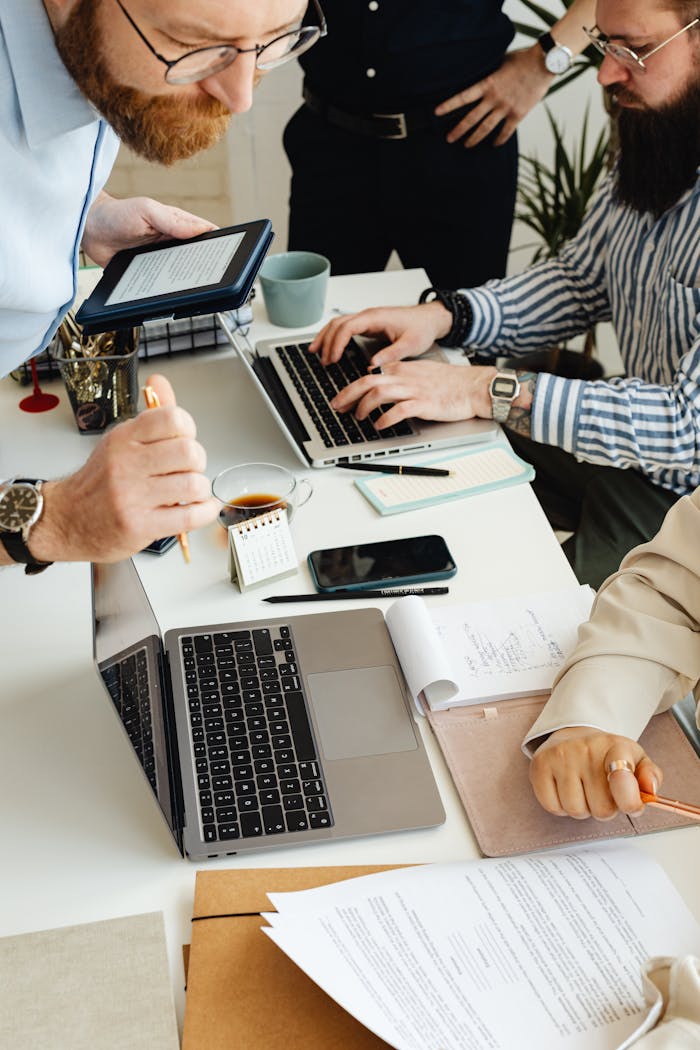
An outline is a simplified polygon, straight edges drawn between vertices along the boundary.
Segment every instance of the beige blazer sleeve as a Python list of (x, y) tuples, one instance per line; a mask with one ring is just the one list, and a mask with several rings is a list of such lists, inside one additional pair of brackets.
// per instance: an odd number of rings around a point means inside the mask
[(533, 753), (542, 737), (564, 726), (587, 725), (637, 739), (654, 713), (664, 710), (696, 688), (700, 679), (700, 490), (680, 500), (668, 513), (659, 533), (649, 542), (634, 549), (623, 561), (620, 570), (605, 582), (596, 597), (589, 622), (580, 627), (577, 646), (555, 680), (552, 695), (522, 745), (528, 755)]

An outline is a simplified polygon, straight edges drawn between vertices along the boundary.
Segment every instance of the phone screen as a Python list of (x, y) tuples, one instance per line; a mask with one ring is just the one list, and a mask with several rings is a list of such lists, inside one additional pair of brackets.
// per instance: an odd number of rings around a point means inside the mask
[(456, 566), (443, 538), (437, 535), (422, 536), (312, 551), (308, 558), (315, 585), (321, 590), (393, 585), (448, 578), (455, 574)]

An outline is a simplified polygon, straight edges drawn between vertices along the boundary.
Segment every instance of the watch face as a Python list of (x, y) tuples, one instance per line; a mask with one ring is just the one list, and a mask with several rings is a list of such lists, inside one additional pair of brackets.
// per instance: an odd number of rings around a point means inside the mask
[(571, 66), (572, 59), (569, 50), (561, 45), (558, 45), (549, 50), (545, 57), (545, 65), (549, 72), (557, 75), (567, 72)]
[(11, 532), (20, 532), (24, 526), (32, 523), (40, 507), (40, 493), (31, 485), (16, 484), (9, 487), (4, 494), (0, 495), (0, 530)]
[(506, 398), (511, 399), (515, 397), (517, 390), (518, 384), (516, 379), (507, 376), (497, 375), (493, 380), (491, 386), (491, 393), (493, 397), (500, 398)]

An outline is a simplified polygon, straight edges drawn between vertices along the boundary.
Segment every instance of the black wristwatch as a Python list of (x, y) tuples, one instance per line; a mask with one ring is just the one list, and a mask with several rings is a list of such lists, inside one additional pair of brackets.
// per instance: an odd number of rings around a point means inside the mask
[(43, 482), (37, 479), (16, 478), (0, 486), (0, 540), (12, 560), (25, 565), (25, 574), (32, 575), (41, 572), (52, 563), (37, 561), (30, 552), (27, 545), (31, 530), (41, 516), (44, 502), (41, 490)]

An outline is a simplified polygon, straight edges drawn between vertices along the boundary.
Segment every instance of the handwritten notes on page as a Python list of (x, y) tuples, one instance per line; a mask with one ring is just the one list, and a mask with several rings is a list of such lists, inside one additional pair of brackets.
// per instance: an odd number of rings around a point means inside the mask
[(331, 997), (396, 1050), (622, 1050), (653, 1025), (663, 1007), (660, 1001), (648, 1012), (641, 990), (640, 969), (648, 956), (700, 954), (700, 927), (659, 865), (642, 852), (627, 846), (398, 869), (299, 892), (268, 894), (278, 913), (263, 915), (272, 925), (262, 930)]
[(545, 692), (551, 687), (555, 675), (576, 642), (578, 626), (588, 618), (594, 595), (590, 587), (582, 586), (551, 592), (543, 592), (485, 602), (435, 606), (429, 610), (420, 597), (410, 596), (398, 600), (387, 610), (386, 621), (412, 696), (418, 707), (421, 696), (432, 710)]

